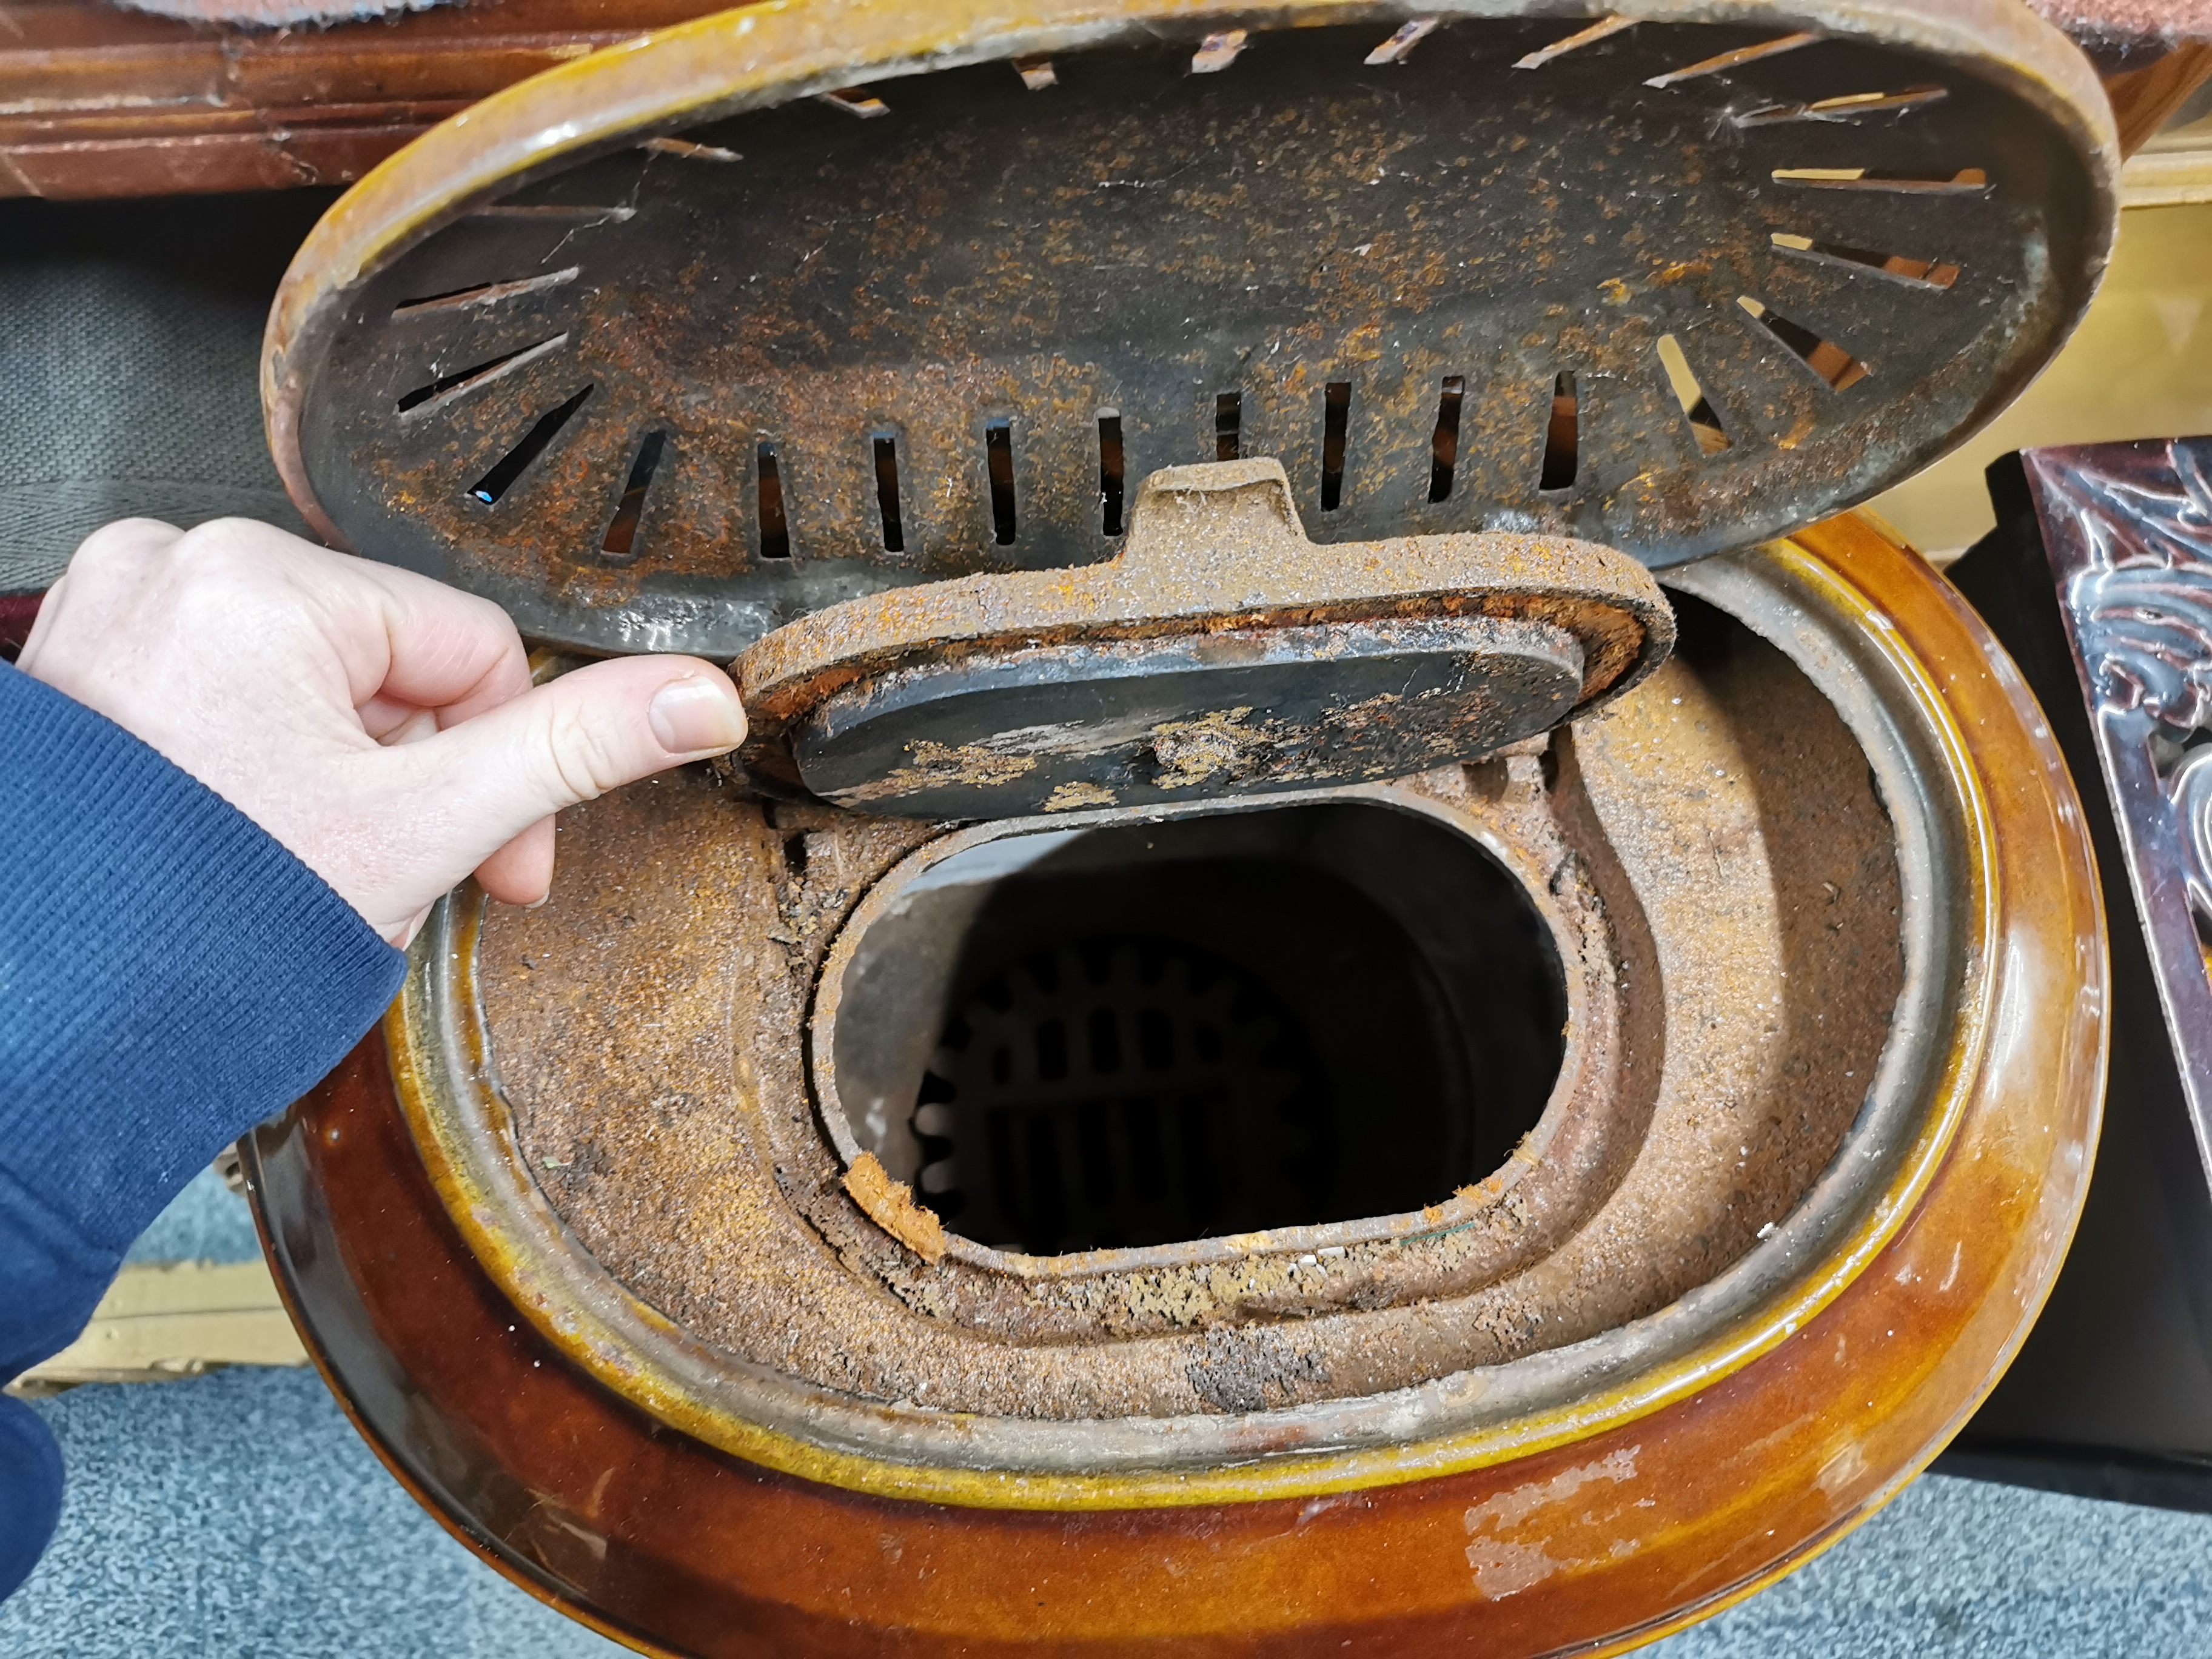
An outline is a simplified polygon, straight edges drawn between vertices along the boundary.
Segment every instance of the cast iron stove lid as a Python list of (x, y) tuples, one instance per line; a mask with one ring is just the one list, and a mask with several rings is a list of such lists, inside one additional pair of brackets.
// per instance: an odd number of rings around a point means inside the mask
[(750, 772), (868, 811), (930, 817), (1002, 816), (1370, 781), (1495, 752), (1622, 693), (1666, 655), (1672, 617), (1645, 570), (1795, 529), (1905, 476), (1993, 411), (2045, 361), (2088, 300), (2112, 236), (2110, 112), (2080, 52), (2014, 0), (1787, 7), (1755, 0), (1569, 20), (1302, 1), (1256, 14), (1137, 0), (1048, 0), (1018, 25), (971, 5), (828, 1), (729, 12), (538, 76), (448, 121), (362, 181), (302, 248), (272, 314), (264, 383), (279, 464), (301, 507), (339, 541), (489, 596), (540, 637), (595, 651), (677, 649), (731, 657), (757, 718)]
[(356, 187), (301, 250), (272, 316), (264, 385), (278, 460), (302, 509), (337, 542), (493, 597), (532, 635), (599, 652), (674, 648), (732, 657), (771, 629), (840, 599), (973, 573), (1081, 566), (1115, 557), (1140, 483), (1155, 468), (1239, 456), (1280, 459), (1306, 533), (1321, 544), (1486, 529), (1574, 536), (1662, 566), (1796, 528), (1897, 482), (1994, 413), (2048, 358), (2090, 298), (2113, 228), (2110, 112), (2076, 48), (2011, 0), (1873, 4), (1650, 4), (1607, 18), (1469, 15), (1509, 8), (1289, 3), (1249, 14), (1133, 0), (1053, 0), (1022, 9), (842, 2), (731, 12), (537, 76), (438, 128)]

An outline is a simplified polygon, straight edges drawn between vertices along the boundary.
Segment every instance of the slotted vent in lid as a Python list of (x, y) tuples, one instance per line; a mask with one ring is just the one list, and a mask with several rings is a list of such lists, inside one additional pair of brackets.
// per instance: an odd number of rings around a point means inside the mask
[(1158, 3), (1048, 3), (1017, 33), (963, 5), (830, 4), (728, 14), (538, 76), (447, 123), (362, 183), (301, 251), (271, 321), (266, 389), (278, 459), (301, 506), (345, 544), (495, 598), (532, 633), (593, 649), (738, 652), (769, 629), (840, 599), (975, 572), (1073, 566), (1114, 558), (1137, 487), (1154, 468), (1218, 459), (1279, 457), (1316, 542), (1498, 528), (1572, 534), (1663, 565), (1783, 532), (1878, 492), (1985, 419), (2045, 361), (2088, 300), (2112, 236), (2110, 116), (2079, 52), (2020, 6), (1707, 6), (1580, 21), (1306, 3), (1203, 18)]

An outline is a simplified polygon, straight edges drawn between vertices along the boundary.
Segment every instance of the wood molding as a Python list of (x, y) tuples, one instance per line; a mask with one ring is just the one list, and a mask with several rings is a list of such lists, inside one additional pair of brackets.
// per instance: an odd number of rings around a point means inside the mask
[[(111, 198), (348, 184), (434, 125), (507, 84), (616, 42), (725, 9), (720, 0), (483, 0), (330, 27), (270, 28), (191, 22), (125, 9), (105, 0), (0, 0), (0, 197)], [(2127, 155), (2141, 148), (2212, 72), (2212, 43), (2183, 42), (2148, 64), (2105, 75)], [(2204, 199), (2164, 194), (2157, 201)]]
[(91, 0), (0, 0), (0, 195), (91, 198), (346, 184), (435, 123), (511, 82), (639, 33), (718, 9), (715, 0), (492, 0), (325, 28), (254, 29), (159, 18)]

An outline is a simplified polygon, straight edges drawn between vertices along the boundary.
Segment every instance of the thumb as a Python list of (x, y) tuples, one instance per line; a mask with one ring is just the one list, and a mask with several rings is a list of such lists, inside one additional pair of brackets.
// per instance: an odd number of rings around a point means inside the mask
[[(672, 766), (726, 752), (743, 740), (747, 725), (735, 685), (724, 672), (695, 657), (653, 656), (601, 660), (570, 672), (428, 738), (386, 752), (409, 764), (419, 809), (416, 822), (441, 840), (432, 896), (554, 812)], [(550, 836), (537, 836), (543, 872), (508, 871), (506, 883), (542, 892), (550, 872)]]

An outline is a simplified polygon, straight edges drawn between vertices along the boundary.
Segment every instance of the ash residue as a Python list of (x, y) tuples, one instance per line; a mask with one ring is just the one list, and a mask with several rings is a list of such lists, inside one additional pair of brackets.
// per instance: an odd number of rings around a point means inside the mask
[(1287, 1406), (1313, 1397), (1316, 1384), (1327, 1384), (1327, 1370), (1318, 1352), (1300, 1349), (1279, 1330), (1243, 1331), (1218, 1328), (1206, 1332), (1200, 1355), (1186, 1363), (1185, 1372), (1194, 1392), (1213, 1410), (1232, 1413), (1254, 1412)]

